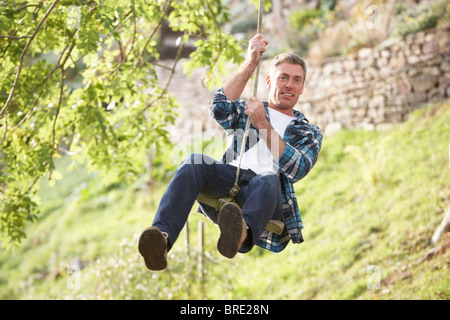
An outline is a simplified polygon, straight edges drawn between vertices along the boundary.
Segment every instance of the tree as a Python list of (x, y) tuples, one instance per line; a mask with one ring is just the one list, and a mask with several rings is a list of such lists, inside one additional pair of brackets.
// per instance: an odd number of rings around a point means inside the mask
[[(26, 221), (32, 221), (39, 215), (36, 194), (38, 180), (45, 176), (51, 183), (60, 176), (55, 169), (54, 161), (63, 151), (81, 162), (86, 161), (89, 168), (100, 172), (106, 182), (132, 182), (144, 173), (150, 151), (162, 142), (169, 143), (166, 125), (174, 122), (177, 103), (168, 91), (168, 83), (159, 85), (155, 69), (159, 61), (158, 46), (159, 29), (165, 19), (173, 30), (181, 32), (178, 50), (179, 54), (189, 39), (195, 37), (197, 48), (184, 65), (187, 72), (203, 66), (206, 70), (205, 81), (209, 86), (216, 85), (226, 70), (226, 61), (240, 62), (243, 50), (234, 38), (221, 32), (221, 24), (229, 19), (227, 8), (223, 7), (220, 0), (149, 0), (111, 1), (91, 0), (80, 1), (70, 0), (41, 1), (2, 1), (0, 11), (0, 231), (3, 246), (18, 245), (25, 236), (24, 229)], [(180, 60), (178, 53), (171, 74)]]

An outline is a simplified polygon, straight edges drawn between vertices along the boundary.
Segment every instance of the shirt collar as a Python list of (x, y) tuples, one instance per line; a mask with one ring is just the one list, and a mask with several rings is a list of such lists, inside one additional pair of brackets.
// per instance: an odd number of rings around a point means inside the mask
[[(304, 116), (302, 112), (296, 109), (293, 109), (294, 114), (296, 122), (303, 122), (304, 124), (308, 124), (309, 122), (309, 120)], [(266, 114), (267, 119), (269, 120), (270, 119), (268, 103), (267, 101), (263, 101), (264, 106)]]

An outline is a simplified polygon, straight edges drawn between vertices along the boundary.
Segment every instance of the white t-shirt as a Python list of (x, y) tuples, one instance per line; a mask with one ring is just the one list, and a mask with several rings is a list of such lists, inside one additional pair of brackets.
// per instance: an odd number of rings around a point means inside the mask
[[(271, 172), (278, 174), (279, 170), (277, 164), (278, 161), (274, 161), (273, 155), (268, 148), (264, 139), (260, 138), (258, 142), (243, 154), (241, 165), (241, 169), (250, 169), (258, 174), (265, 172)], [(270, 123), (276, 132), (283, 138), (287, 125), (296, 117), (291, 117), (286, 115), (271, 108), (269, 108)], [(238, 157), (229, 164), (236, 166), (238, 166), (239, 160), (239, 154)]]

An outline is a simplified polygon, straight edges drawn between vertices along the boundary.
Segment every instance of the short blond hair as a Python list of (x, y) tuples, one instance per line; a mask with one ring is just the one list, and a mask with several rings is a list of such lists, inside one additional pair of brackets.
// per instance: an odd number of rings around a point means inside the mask
[(304, 72), (303, 84), (305, 82), (307, 70), (306, 61), (305, 63), (304, 59), (297, 55), (292, 53), (283, 53), (274, 57), (272, 61), (270, 69), (270, 73), (272, 73), (275, 68), (276, 67), (282, 63), (296, 64), (301, 66)]

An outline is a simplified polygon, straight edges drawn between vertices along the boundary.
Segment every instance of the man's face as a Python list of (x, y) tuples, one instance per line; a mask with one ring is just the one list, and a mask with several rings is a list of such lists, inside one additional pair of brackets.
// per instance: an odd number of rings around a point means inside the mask
[(274, 68), (266, 80), (266, 84), (269, 91), (269, 101), (278, 108), (286, 109), (293, 108), (298, 101), (300, 96), (303, 92), (304, 73), (303, 69), (300, 65), (287, 63), (282, 63)]

